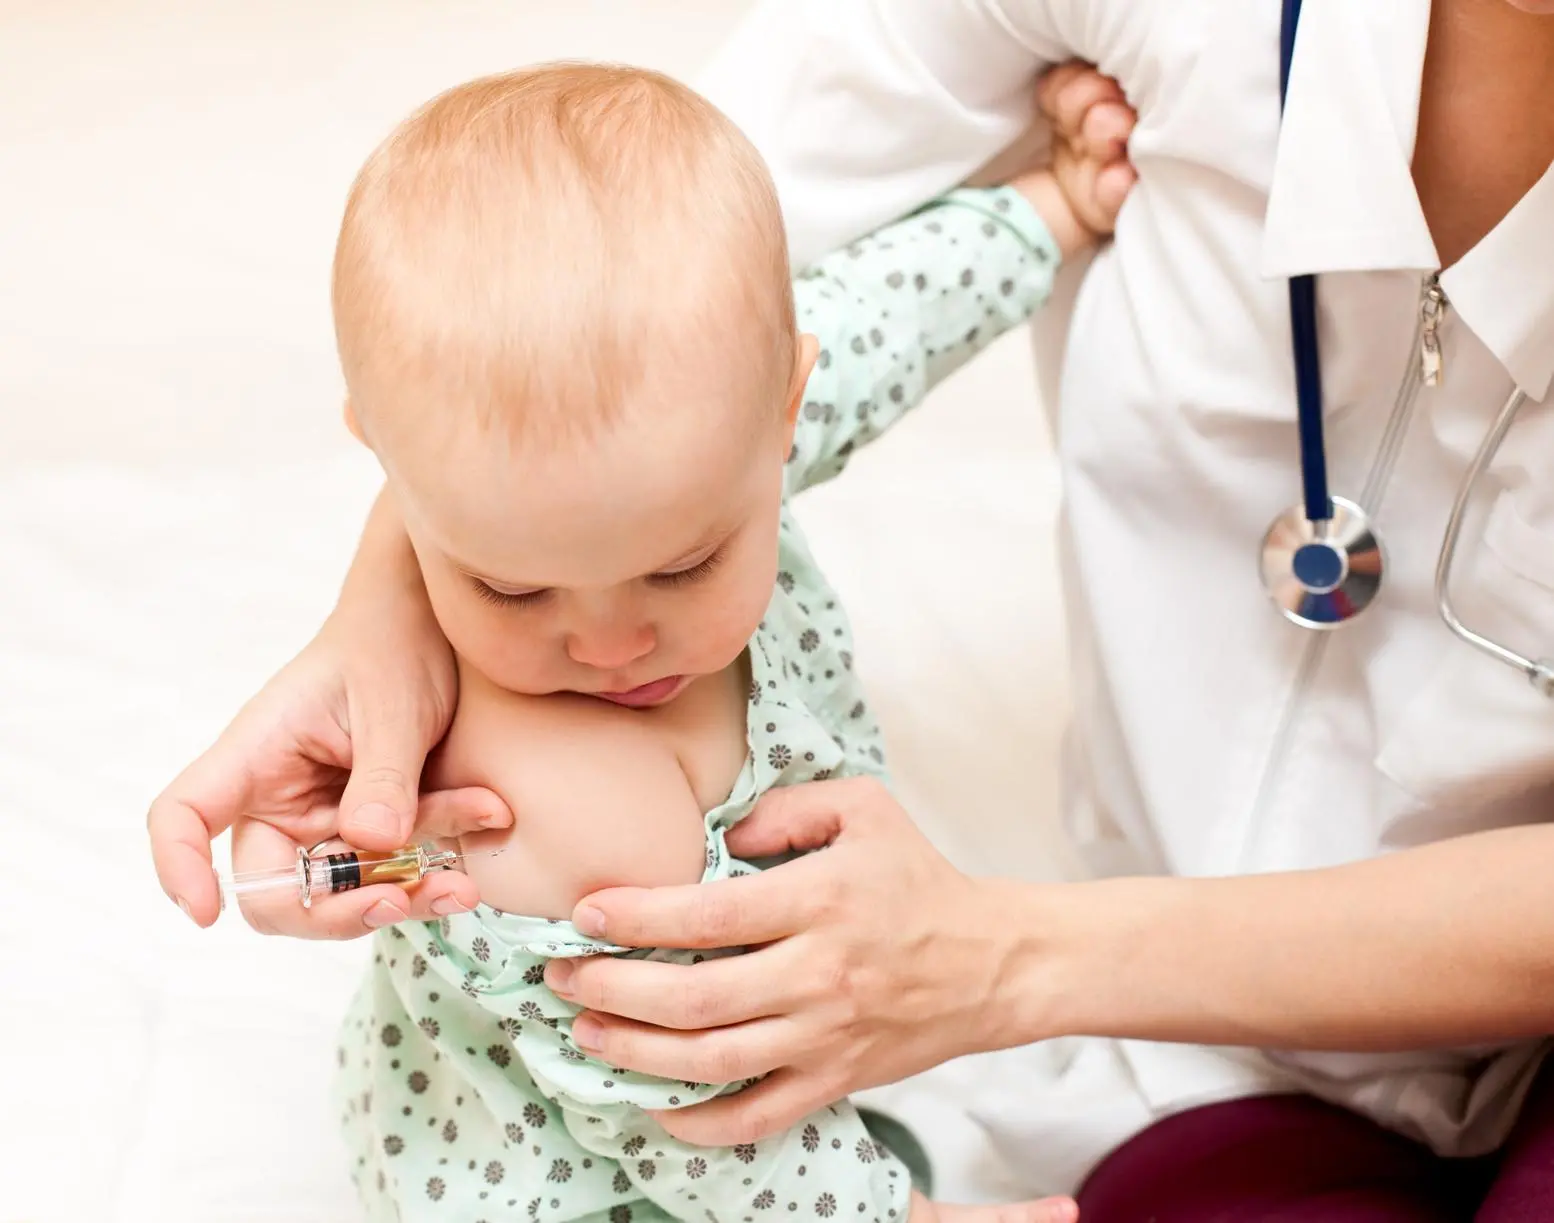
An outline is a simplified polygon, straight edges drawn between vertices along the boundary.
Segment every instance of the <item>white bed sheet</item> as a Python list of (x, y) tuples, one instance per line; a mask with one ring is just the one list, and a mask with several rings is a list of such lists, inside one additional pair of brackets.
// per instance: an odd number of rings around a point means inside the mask
[[(323, 288), (338, 199), (357, 160), (390, 120), (433, 89), (488, 68), (562, 54), (637, 59), (686, 73), (727, 28), (740, 6), (723, 3), (334, 3), (41, 3), (0, 13), (0, 351), (0, 842), (11, 855), (0, 900), (0, 1223), (343, 1221), (356, 1215), (326, 1096), (334, 1029), (365, 946), (266, 941), (232, 920), (200, 933), (160, 896), (146, 856), (142, 816), (151, 797), (312, 630), (330, 602), (377, 478), (371, 459), (343, 439)], [(903, 794), (932, 836), (966, 869), (1048, 877), (1070, 863), (1054, 827), (1056, 738), (1066, 709), (1051, 549), (1055, 485), (1022, 337), (1010, 337), (801, 510), (857, 624), (861, 667), (884, 719)], [(880, 1095), (923, 1129), (952, 1194), (996, 1194), (999, 1169), (956, 1104), (957, 1066)]]

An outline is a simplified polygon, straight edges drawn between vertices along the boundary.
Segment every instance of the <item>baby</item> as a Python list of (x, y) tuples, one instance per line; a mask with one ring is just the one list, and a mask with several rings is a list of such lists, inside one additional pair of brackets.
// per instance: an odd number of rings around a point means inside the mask
[[(1044, 302), (1063, 254), (1089, 237), (1051, 173), (989, 191), (962, 190), (791, 278), (778, 199), (758, 153), (712, 105), (666, 77), (626, 68), (563, 64), (476, 81), (437, 98), (401, 125), (365, 164), (350, 194), (335, 261), (334, 308), (351, 428), (379, 457), (415, 549), (435, 612), (461, 663), (458, 712), (427, 778), (433, 787), (489, 786), (519, 815), (514, 830), (469, 837), (465, 849), (503, 851), (468, 863), (485, 902), (475, 911), (382, 932), (340, 1048), (344, 1121), (362, 1197), (372, 1219), (755, 1223), (780, 1218), (915, 1223), (986, 1211), (930, 1204), (844, 1101), (771, 1140), (725, 1149), (692, 1148), (669, 1137), (648, 1112), (687, 1106), (745, 1086), (661, 1081), (592, 1061), (569, 1038), (574, 1009), (544, 988), (546, 960), (601, 953), (693, 959), (675, 951), (626, 952), (585, 937), (565, 920), (580, 897), (603, 886), (680, 884), (744, 873), (723, 838), (769, 788), (829, 777), (884, 774), (880, 734), (854, 674), (849, 623), (788, 511), (786, 498), (841, 471), (851, 453), (900, 418), (932, 385)], [(996, 1208), (1005, 1223), (1038, 1218), (1031, 1206)]]

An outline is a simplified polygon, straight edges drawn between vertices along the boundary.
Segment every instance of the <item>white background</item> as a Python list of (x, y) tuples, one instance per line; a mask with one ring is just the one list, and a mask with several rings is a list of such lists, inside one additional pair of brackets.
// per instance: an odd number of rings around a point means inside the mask
[[(201, 934), (160, 896), (145, 847), (142, 815), (154, 795), (310, 632), (330, 604), (377, 475), (343, 430), (327, 309), (327, 268), (343, 193), (363, 155), (406, 110), (451, 83), (484, 72), (558, 56), (632, 60), (690, 76), (739, 16), (733, 0), (325, 0), (0, 0), (0, 845), (6, 854), (0, 908), (0, 1221), (341, 1221), (356, 1217), (326, 1098), (333, 1029), (365, 948), (266, 941), (232, 920)], [(1012, 336), (949, 384), (924, 411), (802, 506), (815, 541), (854, 615), (864, 673), (884, 718), (901, 791), (930, 833), (966, 869), (1041, 877), (1063, 868), (1053, 829), (1056, 742), (1065, 707), (1051, 543), (1055, 485), (1024, 337)], [(992, 1193), (996, 1170), (953, 1102), (956, 1068), (891, 1096), (933, 1142), (950, 1193)]]

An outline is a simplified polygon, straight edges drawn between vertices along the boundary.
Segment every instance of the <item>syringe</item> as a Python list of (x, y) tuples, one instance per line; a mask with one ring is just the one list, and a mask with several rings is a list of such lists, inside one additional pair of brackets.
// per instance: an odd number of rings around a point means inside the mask
[(315, 896), (341, 893), (384, 882), (413, 887), (431, 870), (456, 866), (468, 856), (492, 856), (501, 850), (471, 855), (429, 844), (419, 844), (384, 853), (363, 852), (344, 847), (322, 854), (318, 845), (311, 851), (298, 846), (295, 865), (217, 877), (222, 907), (246, 897), (289, 893), (297, 898), (305, 909), (310, 908)]

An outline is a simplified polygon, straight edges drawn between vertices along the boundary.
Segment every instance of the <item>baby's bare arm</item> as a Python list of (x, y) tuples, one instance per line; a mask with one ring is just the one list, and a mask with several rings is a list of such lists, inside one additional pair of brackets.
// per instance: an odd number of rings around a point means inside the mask
[(1044, 75), (1039, 90), (1040, 107), (1052, 130), (1051, 166), (1013, 178), (1009, 184), (1024, 194), (1055, 236), (1065, 259), (1113, 232), (1120, 207), (1136, 180), (1136, 172), (1128, 160), (1128, 141), (1137, 118), (1116, 82), (1085, 63), (1069, 62)]
[(432, 762), (430, 784), (440, 787), (485, 786), (500, 795), (516, 815), (513, 829), (467, 835), (461, 843), (470, 851), (503, 848), (499, 856), (471, 858), (466, 867), (485, 903), (505, 912), (566, 920), (578, 900), (597, 889), (621, 885), (645, 887), (694, 883), (702, 877), (705, 849), (702, 814), (671, 743), (642, 714), (581, 696), (525, 697), (498, 689), (465, 666), (461, 669), (459, 704), (446, 742)]

